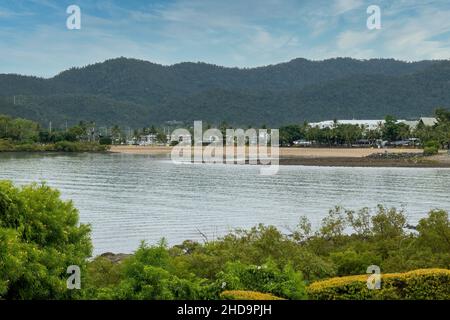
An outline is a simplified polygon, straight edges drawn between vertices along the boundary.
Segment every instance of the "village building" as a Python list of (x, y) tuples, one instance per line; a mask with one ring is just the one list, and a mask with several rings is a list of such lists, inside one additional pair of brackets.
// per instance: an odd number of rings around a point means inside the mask
[(157, 138), (156, 134), (148, 134), (146, 135), (142, 135), (140, 136), (138, 144), (142, 146), (154, 145), (157, 144)]
[(438, 121), (436, 118), (432, 117), (421, 117), (418, 122), (423, 124), (425, 126), (430, 126), (430, 127), (435, 125), (439, 122)]
[[(354, 120), (329, 120), (318, 122), (313, 122), (308, 124), (312, 127), (318, 127), (321, 129), (329, 128), (333, 128), (337, 124), (357, 125), (363, 127), (368, 130), (375, 130), (380, 129), (385, 122), (385, 120), (357, 120), (353, 119)], [(422, 117), (417, 120), (397, 120), (397, 123), (404, 123), (410, 127), (411, 129), (415, 129), (419, 123), (421, 123), (426, 126), (434, 126), (438, 122), (436, 118), (430, 117)]]

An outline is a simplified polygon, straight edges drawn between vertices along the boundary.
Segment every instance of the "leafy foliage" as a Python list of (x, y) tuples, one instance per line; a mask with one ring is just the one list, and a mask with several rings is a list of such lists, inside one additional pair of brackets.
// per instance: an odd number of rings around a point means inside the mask
[[(116, 299), (151, 300), (158, 299), (162, 300), (181, 299), (198, 299), (202, 298), (205, 290), (201, 280), (191, 276), (180, 278), (175, 274), (175, 270), (171, 264), (171, 260), (165, 244), (163, 240), (159, 245), (150, 247), (143, 243), (137, 251), (134, 256), (126, 260), (120, 267), (120, 275), (118, 280), (117, 278), (118, 272), (103, 260), (94, 261), (95, 265), (99, 265), (108, 275), (115, 274), (116, 281), (112, 282), (110, 275), (106, 278), (99, 275), (97, 269), (90, 275), (91, 279), (87, 290), (89, 294), (101, 299)], [(91, 264), (90, 270), (96, 267)]]
[(223, 300), (284, 300), (271, 294), (257, 292), (253, 291), (233, 290), (229, 290), (225, 291), (220, 294), (220, 298)]
[(82, 122), (79, 124), (66, 130), (53, 131), (40, 128), (39, 124), (29, 120), (0, 115), (0, 152), (11, 151), (51, 151), (74, 152), (88, 152), (86, 151), (97, 152), (105, 151), (109, 148), (106, 143), (101, 144), (92, 140), (88, 133), (88, 128), (87, 124)]
[(45, 185), (38, 185), (34, 184), (20, 188), (15, 187), (9, 182), (0, 180), (0, 298), (13, 299), (64, 299), (72, 297), (77, 294), (66, 289), (66, 271), (68, 266), (77, 265), (84, 270), (86, 265), (86, 259), (91, 255), (90, 226), (78, 224), (78, 212), (71, 203), (60, 200), (58, 191), (52, 189)]
[(326, 300), (359, 300), (363, 299), (390, 300), (446, 300), (450, 299), (450, 270), (446, 269), (421, 269), (403, 273), (381, 274), (381, 289), (377, 290), (371, 290), (367, 288), (367, 283), (368, 275), (353, 276), (334, 278), (322, 281), (315, 282), (308, 287), (308, 294), (311, 299)]
[(303, 281), (301, 273), (297, 272), (288, 264), (282, 271), (274, 264), (269, 262), (261, 266), (244, 265), (240, 263), (228, 263), (224, 271), (218, 274), (218, 281), (228, 290), (247, 290), (264, 292), (273, 294), (282, 297), (292, 299), (301, 299), (306, 297), (305, 292), (305, 285)]
[[(305, 217), (301, 218), (298, 227), (287, 234), (283, 234), (276, 227), (259, 225), (249, 230), (237, 230), (219, 239), (202, 243), (187, 241), (170, 248), (164, 240), (153, 246), (142, 243), (134, 254), (114, 261), (102, 256), (88, 261), (92, 248), (89, 236), (89, 226), (79, 224), (77, 211), (70, 202), (61, 201), (58, 192), (45, 185), (34, 184), (18, 188), (4, 180), (0, 184), (0, 299), (206, 299), (233, 298), (224, 295), (224, 291), (254, 291), (287, 299), (324, 298), (440, 299), (448, 297), (448, 272), (422, 271), (391, 276), (386, 274), (429, 268), (450, 269), (450, 226), (448, 213), (441, 210), (433, 210), (419, 221), (414, 231), (409, 231), (405, 212), (379, 205), (376, 209), (347, 210), (341, 207), (334, 207), (315, 229)], [(372, 264), (379, 265), (383, 274), (384, 288), (378, 296), (364, 289), (366, 276), (359, 276)], [(66, 270), (69, 265), (79, 265), (82, 270), (82, 290), (66, 290)], [(321, 281), (338, 276), (350, 277)], [(236, 293), (235, 299), (246, 296)]]
[[(450, 259), (447, 238), (450, 231), (448, 215), (445, 211), (431, 211), (428, 216), (420, 220), (416, 232), (408, 232), (404, 211), (379, 206), (374, 212), (366, 208), (356, 211), (337, 207), (330, 211), (329, 216), (323, 219), (321, 227), (313, 231), (309, 222), (304, 217), (300, 221), (299, 228), (289, 235), (284, 235), (274, 227), (260, 225), (249, 230), (238, 230), (218, 240), (202, 244), (191, 241), (169, 248), (163, 244), (153, 247), (142, 246), (131, 259), (115, 265), (108, 265), (107, 272), (112, 274), (111, 278), (122, 280), (111, 283), (105, 280), (98, 282), (100, 286), (95, 289), (90, 297), (102, 298), (175, 298), (218, 299), (224, 290), (255, 291), (290, 299), (306, 299), (305, 284), (335, 276), (359, 275), (365, 273), (368, 266), (374, 264), (380, 266), (383, 273), (408, 271), (420, 268), (450, 268)], [(106, 279), (110, 277), (102, 275), (106, 270), (102, 267), (89, 269), (91, 277)], [(172, 283), (183, 288), (182, 293), (174, 293)], [(147, 273), (158, 275), (160, 281), (157, 285)], [(179, 283), (180, 279), (184, 280), (185, 287)], [(342, 232), (350, 229), (354, 232)]]

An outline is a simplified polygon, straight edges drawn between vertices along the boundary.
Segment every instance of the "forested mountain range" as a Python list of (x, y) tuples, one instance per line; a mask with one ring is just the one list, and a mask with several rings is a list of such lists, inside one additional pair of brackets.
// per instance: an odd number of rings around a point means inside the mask
[(410, 63), (388, 59), (357, 60), (349, 58), (340, 58), (318, 61), (299, 59), (280, 64), (248, 69), (228, 68), (202, 63), (183, 63), (165, 66), (134, 59), (118, 58), (80, 68), (72, 68), (48, 79), (20, 75), (0, 74), (0, 113), (32, 119), (46, 125), (51, 121), (55, 127), (85, 121), (94, 121), (99, 125), (118, 125), (138, 128), (173, 120), (188, 122), (201, 120), (216, 124), (225, 121), (230, 124), (243, 126), (267, 124), (273, 127), (289, 123), (340, 118), (377, 119), (389, 114), (402, 118), (413, 118), (424, 115), (431, 115), (436, 107), (450, 107), (450, 61), (423, 61)]

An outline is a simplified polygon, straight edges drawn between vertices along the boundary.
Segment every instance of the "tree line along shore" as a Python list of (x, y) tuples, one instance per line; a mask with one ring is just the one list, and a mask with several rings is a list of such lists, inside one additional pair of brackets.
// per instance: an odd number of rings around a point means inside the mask
[[(280, 164), (287, 165), (367, 166), (443, 167), (450, 167), (450, 161), (447, 155), (450, 143), (450, 111), (440, 108), (435, 111), (435, 122), (431, 125), (418, 124), (414, 129), (403, 122), (399, 122), (391, 116), (387, 116), (382, 124), (376, 128), (366, 128), (361, 125), (348, 124), (336, 122), (330, 126), (321, 128), (307, 123), (280, 127)], [(118, 126), (100, 129), (92, 122), (82, 122), (71, 127), (55, 129), (43, 127), (34, 121), (0, 115), (0, 152), (20, 151), (25, 152), (103, 152), (108, 151), (122, 153), (161, 155), (170, 154), (171, 146), (176, 145), (177, 141), (172, 141), (165, 128), (151, 126), (126, 133)], [(139, 143), (143, 137), (154, 139), (154, 145), (148, 146)], [(222, 122), (218, 127), (225, 135), (225, 130), (232, 127)], [(211, 124), (204, 124), (206, 130)], [(409, 144), (395, 144), (400, 141)]]

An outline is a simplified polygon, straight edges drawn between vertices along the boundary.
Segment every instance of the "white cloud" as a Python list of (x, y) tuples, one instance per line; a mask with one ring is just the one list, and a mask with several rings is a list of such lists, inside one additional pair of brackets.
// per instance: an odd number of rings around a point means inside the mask
[(355, 9), (359, 7), (363, 4), (363, 0), (335, 0), (334, 7), (334, 11), (336, 15), (339, 15)]
[(450, 44), (449, 40), (450, 28), (450, 10), (437, 10), (430, 8), (423, 8), (417, 16), (402, 19), (388, 20), (385, 24), (385, 30), (383, 39), (383, 43), (386, 53), (396, 57), (403, 57), (408, 60), (427, 59), (446, 59), (450, 58)]
[(338, 35), (336, 44), (338, 49), (345, 50), (349, 48), (355, 48), (361, 47), (374, 42), (381, 33), (382, 32), (370, 32), (368, 29), (363, 31), (345, 31)]
[(24, 17), (33, 15), (33, 13), (28, 11), (13, 11), (9, 9), (0, 7), (0, 18), (9, 18)]
[[(159, 5), (146, 5), (139, 8), (127, 8), (104, 1), (91, 6), (80, 1), (82, 12), (82, 28), (79, 32), (65, 30), (65, 9), (61, 13), (50, 11), (59, 18), (51, 21), (41, 20), (37, 17), (25, 29), (22, 18), (19, 30), (12, 25), (4, 24), (0, 30), (0, 72), (16, 72), (49, 76), (69, 67), (83, 65), (119, 56), (126, 56), (149, 60), (157, 63), (168, 64), (184, 61), (202, 61), (229, 66), (250, 67), (277, 63), (300, 57), (318, 60), (338, 56), (351, 56), (357, 58), (386, 57), (408, 60), (450, 58), (450, 5), (445, 6), (442, 1), (434, 1), (440, 4), (424, 6), (419, 0), (403, 1), (379, 0), (382, 11), (382, 30), (370, 30), (366, 28), (366, 6), (370, 2), (361, 0), (309, 1), (286, 0), (282, 3), (274, 0), (222, 1), (196, 0), (179, 0)], [(47, 0), (32, 0), (52, 11), (54, 3)], [(0, 8), (0, 16), (20, 12)], [(104, 12), (101, 16), (94, 13), (100, 11)]]

